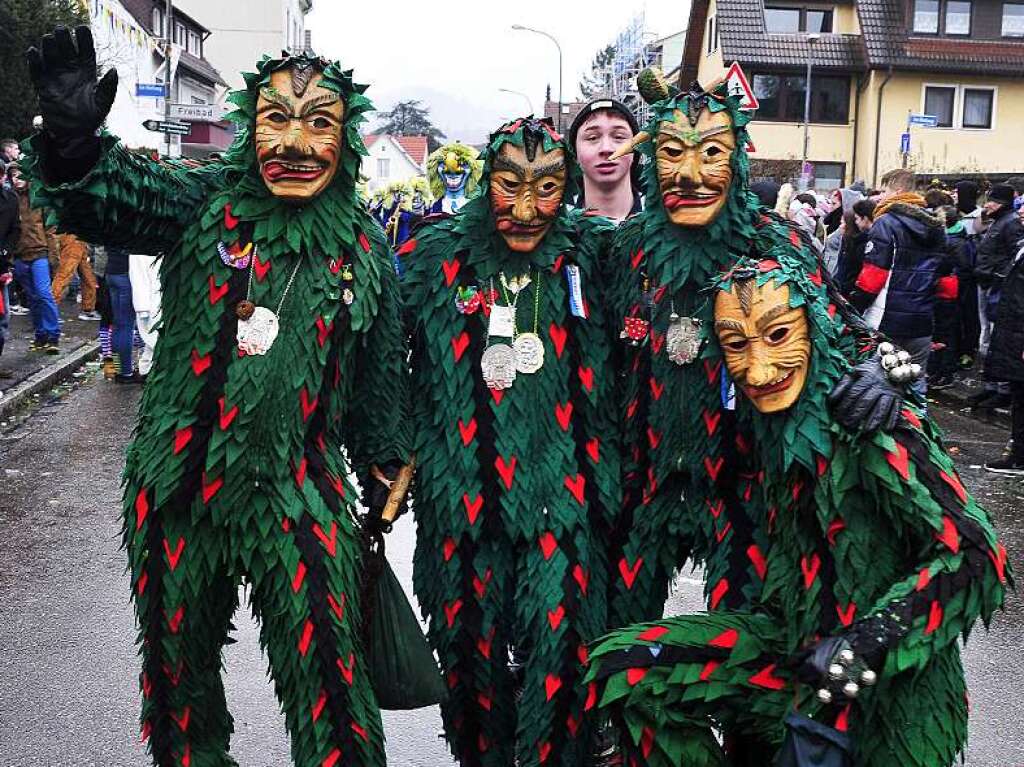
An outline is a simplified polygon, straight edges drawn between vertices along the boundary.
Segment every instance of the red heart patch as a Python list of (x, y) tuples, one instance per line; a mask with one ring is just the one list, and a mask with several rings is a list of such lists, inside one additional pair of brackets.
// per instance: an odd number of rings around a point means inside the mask
[(136, 530), (140, 529), (148, 514), (149, 510), (149, 506), (145, 488), (141, 488), (137, 495), (134, 506), (136, 514)]
[(450, 287), (453, 284), (460, 269), (460, 263), (457, 258), (450, 261), (446, 260), (442, 261), (442, 266), (446, 282), (446, 286)]
[(224, 225), (227, 230), (233, 230), (237, 227), (240, 220), (239, 218), (232, 215), (232, 207), (231, 203), (226, 203), (224, 207)]
[(462, 599), (458, 599), (449, 604), (445, 604), (443, 608), (445, 613), (448, 628), (452, 628), (456, 617), (463, 605)]
[(747, 555), (754, 567), (759, 579), (764, 580), (767, 568), (767, 563), (765, 558), (759, 547), (755, 544), (747, 548)]
[(582, 474), (577, 474), (574, 478), (564, 477), (564, 484), (581, 506), (584, 502), (585, 480)]
[(728, 579), (722, 578), (715, 586), (712, 591), (709, 605), (711, 610), (715, 610), (729, 589)]
[(414, 238), (410, 238), (398, 248), (397, 253), (399, 255), (407, 255), (415, 250), (417, 246), (417, 240)]
[(659, 354), (663, 345), (665, 338), (664, 334), (659, 333), (652, 329), (650, 335), (652, 351), (655, 355)]
[(217, 285), (214, 275), (210, 275), (208, 279), (209, 295), (209, 300), (211, 305), (215, 305), (225, 296), (229, 289), (229, 282), (225, 281), (222, 285)]
[(886, 452), (886, 459), (887, 461), (904, 481), (909, 480), (909, 472), (908, 468), (909, 460), (907, 448), (898, 441), (895, 444), (895, 452)]
[(645, 641), (655, 642), (670, 631), (668, 628), (663, 626), (652, 626), (636, 636), (636, 640)]
[(347, 598), (346, 593), (341, 593), (340, 597), (337, 601), (332, 594), (328, 594), (327, 599), (330, 607), (337, 617), (339, 621), (342, 621), (344, 617), (344, 610)]
[(618, 562), (618, 568), (620, 575), (628, 590), (631, 590), (638, 574), (643, 564), (643, 558), (639, 556), (632, 566), (629, 565), (625, 557)]
[(574, 579), (578, 585), (582, 594), (586, 596), (589, 581), (589, 577), (586, 571), (582, 567), (582, 566), (578, 564), (574, 566), (573, 575)]
[(473, 440), (477, 430), (477, 423), (475, 418), (471, 418), (468, 424), (464, 424), (461, 418), (458, 420), (458, 426), (463, 444), (467, 447)]
[(163, 545), (171, 571), (173, 572), (176, 568), (179, 562), (180, 557), (184, 549), (186, 543), (184, 538), (179, 538), (173, 552), (170, 547), (168, 540), (164, 537)]
[(308, 420), (315, 410), (318, 404), (318, 396), (313, 398), (311, 402), (307, 390), (304, 385), (300, 392), (300, 401), (302, 413), (302, 419), (304, 423)]
[(544, 533), (540, 536), (538, 541), (545, 560), (549, 560), (558, 546), (555, 536), (549, 531)]
[(464, 330), (459, 336), (452, 338), (451, 342), (455, 361), (459, 363), (469, 343), (469, 334)]
[(706, 409), (702, 411), (702, 418), (704, 422), (708, 436), (712, 436), (717, 429), (721, 418), (721, 411), (716, 411), (713, 413), (709, 413)]
[(463, 494), (463, 501), (468, 518), (471, 526), (474, 525), (477, 518), (483, 505), (483, 498), (479, 493), (474, 500), (470, 500), (468, 493)]
[(322, 543), (330, 556), (333, 558), (336, 554), (337, 536), (337, 522), (332, 520), (329, 536), (325, 534), (322, 528), (318, 523), (314, 523), (312, 530), (314, 534)]
[(555, 611), (548, 611), (548, 620), (552, 631), (556, 631), (564, 618), (565, 614), (565, 609), (560, 603)]
[(204, 503), (208, 503), (216, 494), (223, 485), (223, 477), (218, 477), (212, 481), (208, 481), (208, 478), (205, 472), (203, 472), (202, 479), (202, 495)]
[(857, 607), (854, 602), (850, 602), (844, 609), (837, 603), (836, 608), (837, 614), (843, 626), (847, 627), (852, 624), (856, 611)]
[(510, 461), (506, 462), (503, 456), (498, 456), (495, 460), (495, 466), (506, 488), (510, 490), (513, 480), (517, 462), (517, 457), (512, 456)]
[(446, 563), (450, 561), (456, 550), (457, 546), (454, 540), (450, 537), (445, 539), (443, 546), (443, 555)]
[(705, 457), (703, 463), (708, 475), (713, 483), (715, 482), (720, 471), (724, 463), (724, 458), (720, 456), (713, 461), (709, 457)]
[(654, 377), (650, 377), (649, 384), (652, 395), (656, 401), (660, 399), (664, 390), (664, 384), (660, 384)]
[(801, 560), (801, 568), (803, 576), (805, 590), (809, 590), (816, 579), (820, 568), (821, 561), (818, 554), (814, 553), (810, 557), (804, 556)]
[(581, 365), (578, 369), (578, 375), (581, 383), (587, 392), (591, 392), (593, 385), (593, 369), (589, 367), (583, 368)]
[(545, 679), (546, 700), (550, 701), (552, 698), (562, 686), (562, 682), (558, 676), (554, 674), (548, 674)]
[(948, 516), (943, 516), (942, 522), (943, 528), (942, 533), (936, 535), (937, 539), (943, 543), (955, 554), (959, 552), (959, 536), (954, 521)]
[(298, 593), (304, 581), (307, 569), (304, 563), (300, 560), (296, 568), (295, 574), (293, 575), (292, 586), (293, 593)]
[(258, 254), (254, 254), (252, 264), (257, 281), (262, 282), (265, 278), (271, 267), (271, 262), (269, 259), (265, 262), (260, 260)]
[(567, 336), (567, 332), (565, 328), (552, 323), (549, 327), (549, 334), (554, 345), (556, 356), (559, 360), (563, 352)]
[(709, 641), (708, 645), (712, 647), (731, 649), (735, 646), (739, 638), (739, 632), (735, 629), (728, 629)]
[(637, 269), (644, 257), (644, 253), (643, 249), (639, 249), (632, 255), (631, 262), (631, 267), (634, 271)]
[(358, 243), (365, 253), (369, 253), (371, 249), (371, 246), (369, 241), (364, 232), (360, 232), (358, 236)]
[(573, 410), (573, 406), (572, 402), (567, 402), (563, 405), (562, 403), (556, 403), (555, 410), (556, 418), (562, 430), (567, 431), (569, 426)]
[(600, 443), (599, 438), (595, 437), (586, 442), (586, 450), (591, 460), (596, 464), (600, 462), (599, 451), (599, 447)]
[(719, 372), (722, 362), (720, 359), (712, 364), (710, 360), (705, 359), (703, 363), (706, 376), (709, 383), (713, 383)]
[(294, 479), (297, 487), (301, 489), (305, 481), (308, 465), (308, 458), (303, 457), (294, 471)]
[(191, 366), (195, 375), (198, 377), (209, 368), (212, 363), (212, 359), (210, 354), (200, 356), (195, 348), (191, 354)]
[(785, 680), (773, 675), (777, 664), (770, 664), (748, 679), (749, 682), (754, 685), (768, 689), (775, 690), (782, 690), (786, 685)]
[(630, 686), (634, 686), (640, 682), (645, 677), (649, 670), (647, 667), (634, 667), (627, 670), (627, 681)]
[(173, 454), (177, 455), (187, 446), (191, 439), (193, 434), (191, 426), (187, 426), (176, 431), (174, 438)]
[(354, 653), (350, 653), (347, 664), (343, 664), (340, 658), (337, 659), (337, 664), (343, 678), (348, 686), (352, 686), (353, 682), (353, 674), (355, 663)]
[(233, 406), (227, 410), (225, 408), (225, 401), (224, 397), (221, 397), (218, 402), (219, 410), (219, 426), (222, 431), (227, 430), (235, 418), (238, 414), (239, 410), (238, 406)]

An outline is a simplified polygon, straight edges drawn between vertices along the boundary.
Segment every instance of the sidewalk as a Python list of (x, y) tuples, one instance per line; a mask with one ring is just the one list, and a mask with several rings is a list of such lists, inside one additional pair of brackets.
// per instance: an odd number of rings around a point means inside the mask
[(1010, 409), (971, 409), (966, 401), (972, 396), (981, 393), (984, 389), (984, 380), (981, 375), (980, 362), (977, 362), (974, 368), (957, 373), (957, 382), (951, 387), (937, 391), (929, 389), (928, 398), (958, 411), (967, 416), (1008, 430), (1010, 426)]
[(98, 322), (78, 320), (77, 317), (81, 310), (80, 304), (70, 301), (63, 301), (59, 308), (63, 322), (59, 356), (37, 352), (30, 352), (28, 348), (34, 336), (30, 315), (11, 315), (10, 320), (10, 335), (0, 360), (0, 409), (6, 409), (9, 404), (7, 399), (23, 389), (32, 380), (47, 377), (44, 371), (61, 371), (69, 365), (76, 366), (80, 364), (88, 350), (96, 346)]

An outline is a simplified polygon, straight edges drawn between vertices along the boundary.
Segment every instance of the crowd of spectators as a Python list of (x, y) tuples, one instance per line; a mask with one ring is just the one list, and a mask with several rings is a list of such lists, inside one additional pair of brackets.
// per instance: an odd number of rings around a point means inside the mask
[[(145, 379), (134, 360), (134, 347), (143, 345), (135, 323), (144, 325), (150, 353), (143, 352), (143, 366), (149, 360), (155, 325), (159, 317), (159, 288), (148, 266), (153, 259), (143, 256), (139, 282), (141, 313), (133, 306), (133, 285), (129, 277), (129, 254), (122, 250), (92, 246), (69, 234), (59, 234), (46, 224), (46, 212), (32, 204), (30, 181), (22, 174), (20, 145), (14, 139), (1, 139), (0, 144), (0, 362), (10, 336), (12, 315), (28, 315), (33, 335), (28, 347), (30, 354), (60, 355), (64, 305), (71, 302), (73, 316), (84, 322), (96, 322), (103, 355), (103, 369), (106, 377), (121, 383), (140, 383)], [(0, 366), (0, 379), (12, 377), (12, 372)]]
[(791, 186), (762, 182), (751, 186), (763, 203), (798, 226), (819, 254), (841, 293), (861, 312), (868, 324), (902, 346), (928, 374), (914, 385), (921, 392), (950, 388), (963, 376), (982, 372), (983, 388), (967, 400), (973, 409), (1011, 408), (1012, 432), (1010, 455), (985, 464), (991, 472), (1024, 476), (1024, 196), (1024, 177), (989, 186), (984, 196), (977, 182), (965, 179), (948, 188), (937, 181), (919, 192), (913, 172), (898, 168), (882, 176), (879, 189), (867, 189), (862, 181), (822, 196), (813, 192), (795, 193)]

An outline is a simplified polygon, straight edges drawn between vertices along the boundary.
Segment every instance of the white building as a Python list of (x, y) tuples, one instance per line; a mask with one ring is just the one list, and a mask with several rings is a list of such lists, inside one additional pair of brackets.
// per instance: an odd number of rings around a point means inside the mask
[[(129, 147), (158, 149), (164, 154), (167, 150), (166, 134), (150, 131), (143, 127), (144, 120), (165, 120), (165, 99), (151, 93), (166, 81), (167, 73), (163, 38), (165, 24), (163, 0), (89, 0), (90, 24), (96, 44), (98, 62), (101, 68), (116, 68), (119, 76), (118, 92), (106, 126)], [(226, 84), (217, 71), (204, 57), (204, 48), (210, 31), (175, 6), (170, 67), (172, 74), (171, 103), (191, 106), (218, 104), (226, 92)], [(170, 155), (201, 157), (212, 151), (222, 150), (230, 144), (232, 133), (226, 126), (195, 120), (187, 137), (172, 136)]]
[(403, 181), (426, 174), (427, 140), (426, 136), (395, 136), (388, 134), (368, 134), (362, 138), (370, 155), (362, 158), (360, 172), (362, 176), (368, 179), (369, 192), (373, 192), (395, 181)]
[(297, 52), (308, 48), (304, 17), (312, 10), (313, 0), (207, 0), (176, 0), (175, 5), (199, 20), (210, 30), (211, 36), (206, 54), (207, 58), (227, 81), (233, 90), (245, 87), (240, 73), (253, 71), (256, 64), (264, 55), (278, 56), (282, 50)]

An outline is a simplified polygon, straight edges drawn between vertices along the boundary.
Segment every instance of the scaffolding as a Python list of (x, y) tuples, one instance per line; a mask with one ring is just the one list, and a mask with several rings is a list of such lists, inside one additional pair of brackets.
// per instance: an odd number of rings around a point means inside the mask
[(657, 50), (646, 41), (653, 36), (646, 31), (645, 13), (641, 11), (629, 23), (616, 39), (614, 55), (605, 79), (608, 95), (626, 104), (631, 110), (640, 124), (645, 124), (649, 118), (649, 107), (639, 95), (636, 82), (638, 74), (646, 67), (660, 63)]

